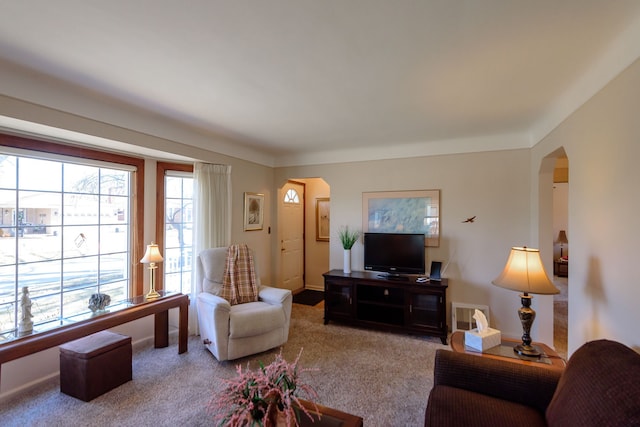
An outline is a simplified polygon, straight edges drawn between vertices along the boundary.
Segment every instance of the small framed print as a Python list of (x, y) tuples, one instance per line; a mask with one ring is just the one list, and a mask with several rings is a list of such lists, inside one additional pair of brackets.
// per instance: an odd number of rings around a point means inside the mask
[(244, 231), (263, 230), (264, 206), (264, 194), (258, 193), (244, 192)]
[(316, 198), (316, 241), (324, 241), (328, 242), (330, 240), (329, 236), (330, 230), (330, 198)]

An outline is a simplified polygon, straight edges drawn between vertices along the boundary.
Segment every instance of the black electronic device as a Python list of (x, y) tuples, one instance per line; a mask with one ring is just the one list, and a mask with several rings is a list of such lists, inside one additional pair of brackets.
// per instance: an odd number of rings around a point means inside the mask
[(385, 233), (364, 233), (364, 268), (368, 271), (377, 271), (385, 274), (385, 277), (392, 279), (407, 279), (407, 274), (425, 274), (425, 234)]
[(440, 281), (441, 279), (442, 262), (438, 261), (432, 261), (431, 264), (429, 279), (433, 281)]

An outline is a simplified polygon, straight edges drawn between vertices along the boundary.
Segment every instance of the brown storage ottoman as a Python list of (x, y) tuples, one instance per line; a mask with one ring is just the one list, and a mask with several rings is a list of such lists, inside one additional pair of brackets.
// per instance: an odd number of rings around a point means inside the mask
[(60, 346), (60, 388), (61, 392), (85, 401), (89, 401), (103, 394), (132, 379), (132, 352), (131, 337), (108, 331), (102, 331)]

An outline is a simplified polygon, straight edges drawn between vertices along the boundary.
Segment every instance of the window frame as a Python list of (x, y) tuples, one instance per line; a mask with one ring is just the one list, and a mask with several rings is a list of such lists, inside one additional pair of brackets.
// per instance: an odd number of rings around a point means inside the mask
[[(165, 178), (167, 171), (194, 172), (194, 168), (193, 164), (188, 164), (165, 162), (158, 161), (156, 167), (156, 237), (156, 241), (159, 247), (161, 253), (165, 253), (164, 247), (165, 237), (165, 219), (166, 215), (165, 208)], [(156, 289), (164, 289), (164, 264), (159, 262), (156, 277)]]
[(144, 288), (143, 277), (143, 266), (138, 260), (142, 258), (145, 249), (144, 242), (144, 169), (145, 159), (82, 147), (62, 144), (54, 142), (0, 133), (0, 146), (4, 146), (45, 153), (63, 155), (80, 159), (95, 160), (127, 165), (135, 167), (135, 171), (131, 173), (132, 185), (131, 240), (129, 297), (143, 295)]

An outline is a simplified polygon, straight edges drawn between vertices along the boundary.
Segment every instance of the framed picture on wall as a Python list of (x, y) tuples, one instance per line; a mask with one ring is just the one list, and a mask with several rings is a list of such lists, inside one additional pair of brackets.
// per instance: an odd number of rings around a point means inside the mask
[(440, 239), (440, 190), (416, 190), (414, 191), (400, 191), (362, 192), (363, 232), (388, 233), (423, 233), (425, 237), (425, 247), (438, 247)]
[(244, 231), (263, 230), (264, 212), (264, 194), (259, 193), (245, 192), (244, 195)]
[(328, 242), (330, 239), (329, 235), (330, 231), (330, 198), (316, 198), (316, 241), (324, 241)]

